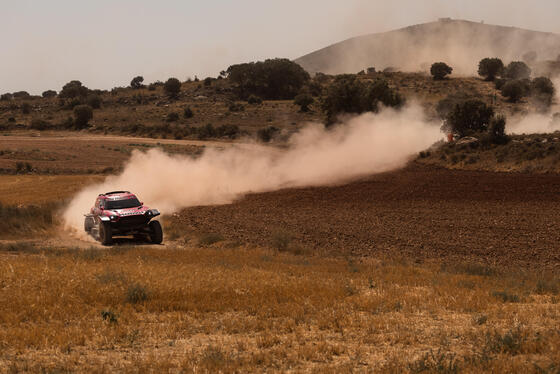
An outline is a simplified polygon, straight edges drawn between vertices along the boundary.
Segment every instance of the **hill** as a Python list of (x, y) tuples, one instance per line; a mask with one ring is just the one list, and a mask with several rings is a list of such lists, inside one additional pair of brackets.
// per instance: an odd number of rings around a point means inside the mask
[(372, 66), (380, 70), (390, 67), (402, 71), (426, 71), (434, 61), (445, 61), (454, 67), (454, 72), (464, 75), (473, 75), (476, 71), (478, 62), (485, 57), (500, 57), (506, 61), (528, 59), (532, 62), (549, 60), (556, 60), (560, 52), (560, 35), (517, 28), (492, 25), (461, 20), (441, 19), (439, 21), (416, 25), (388, 32), (365, 35), (345, 40), (301, 57), (294, 61), (310, 72), (321, 72), (329, 74), (354, 73)]

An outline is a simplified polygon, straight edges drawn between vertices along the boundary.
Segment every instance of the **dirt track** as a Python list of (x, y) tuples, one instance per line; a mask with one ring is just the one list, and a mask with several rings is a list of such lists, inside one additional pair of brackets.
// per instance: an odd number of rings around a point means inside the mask
[(413, 166), (404, 170), (383, 174), (342, 186), (282, 190), (276, 192), (251, 195), (231, 205), (189, 208), (176, 217), (198, 231), (219, 232), (225, 237), (268, 246), (275, 232), (289, 233), (297, 244), (334, 254), (373, 255), (380, 253), (420, 261), (430, 259), (447, 261), (472, 260), (504, 265), (560, 267), (560, 175), (541, 175), (454, 171)]

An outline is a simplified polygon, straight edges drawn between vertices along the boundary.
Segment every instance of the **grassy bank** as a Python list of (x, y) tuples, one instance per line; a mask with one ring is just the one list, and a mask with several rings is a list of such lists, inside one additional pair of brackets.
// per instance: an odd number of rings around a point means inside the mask
[(105, 249), (36, 248), (28, 245), (3, 247), (0, 253), (0, 364), (1, 370), (44, 372), (88, 371), (93, 372), (168, 372), (261, 372), (266, 369), (271, 371), (342, 372), (364, 371), (399, 372), (453, 372), (508, 371), (541, 372), (559, 367), (560, 357), (556, 347), (560, 344), (558, 294), (558, 277), (522, 270), (502, 269), (471, 263), (450, 266), (422, 265), (376, 260), (333, 259), (245, 247), (222, 240), (204, 247), (171, 249), (120, 247)]

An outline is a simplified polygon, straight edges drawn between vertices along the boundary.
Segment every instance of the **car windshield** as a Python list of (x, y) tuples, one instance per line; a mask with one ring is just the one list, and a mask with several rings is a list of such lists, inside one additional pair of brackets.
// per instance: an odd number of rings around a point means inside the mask
[(141, 206), (139, 200), (135, 197), (132, 198), (120, 200), (110, 200), (106, 201), (106, 205), (105, 208), (109, 210), (131, 208)]

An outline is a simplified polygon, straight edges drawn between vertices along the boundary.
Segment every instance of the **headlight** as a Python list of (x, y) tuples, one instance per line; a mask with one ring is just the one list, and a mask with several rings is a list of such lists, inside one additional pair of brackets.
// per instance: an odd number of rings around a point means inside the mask
[(149, 210), (144, 213), (147, 215), (152, 215), (152, 211), (150, 210)]
[(111, 215), (110, 218), (112, 221), (117, 219), (118, 216), (114, 215)]

